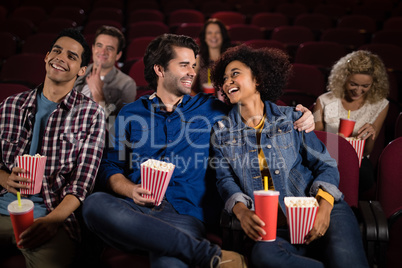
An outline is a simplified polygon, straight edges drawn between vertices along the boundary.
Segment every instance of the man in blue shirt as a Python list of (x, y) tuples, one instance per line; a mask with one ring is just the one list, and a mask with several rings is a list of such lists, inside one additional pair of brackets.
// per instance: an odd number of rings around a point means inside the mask
[[(228, 108), (224, 103), (209, 95), (199, 94), (193, 97), (189, 96), (195, 75), (194, 69), (199, 46), (190, 37), (165, 34), (152, 41), (148, 47), (144, 58), (145, 70), (145, 77), (150, 87), (156, 91), (153, 95), (144, 97), (122, 108), (116, 120), (114, 129), (111, 133), (110, 147), (107, 151), (100, 168), (98, 182), (108, 190), (123, 198), (117, 198), (107, 193), (99, 192), (90, 196), (84, 204), (83, 213), (85, 221), (89, 228), (110, 245), (125, 251), (132, 251), (139, 249), (149, 252), (152, 267), (224, 266), (225, 260), (230, 267), (245, 267), (243, 257), (237, 253), (225, 251), (205, 239), (205, 230), (204, 223), (208, 223), (212, 205), (208, 205), (215, 187), (208, 187), (209, 181), (214, 182), (215, 177), (208, 175), (208, 164), (210, 133), (213, 124), (227, 114)], [(151, 193), (141, 187), (140, 164), (148, 159), (155, 159), (173, 163), (176, 167), (161, 205), (155, 207), (152, 200), (144, 198), (142, 195)], [(312, 122), (312, 114), (308, 112), (301, 124)], [(215, 209), (219, 209), (219, 201), (212, 200), (215, 204)]]

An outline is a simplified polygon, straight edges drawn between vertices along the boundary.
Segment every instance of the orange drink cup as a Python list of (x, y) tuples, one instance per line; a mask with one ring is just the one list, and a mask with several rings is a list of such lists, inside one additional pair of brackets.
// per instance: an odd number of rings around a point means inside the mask
[(287, 214), (287, 219), (289, 227), (290, 235), (290, 239), (292, 244), (304, 244), (306, 236), (314, 226), (316, 215), (318, 208), (318, 204), (317, 200), (313, 197), (285, 197), (284, 200), (286, 208)]
[(342, 118), (340, 118), (340, 123), (338, 132), (343, 134), (345, 137), (349, 137), (353, 132), (353, 131), (356, 121), (354, 120)]
[(151, 199), (155, 199), (154, 205), (158, 207), (161, 203), (165, 194), (172, 175), (175, 167), (173, 164), (153, 159), (150, 159), (141, 164), (141, 187), (147, 190), (151, 191), (152, 195), (144, 195), (145, 198)]
[(267, 235), (262, 236), (262, 240), (267, 242), (276, 240), (277, 227), (278, 205), (279, 191), (263, 190), (255, 191), (254, 190), (255, 210), (256, 215), (266, 224), (263, 228)]
[(46, 156), (35, 155), (35, 156), (26, 155), (22, 156), (17, 156), (17, 165), (27, 171), (27, 173), (20, 173), (19, 176), (28, 178), (32, 181), (27, 183), (23, 182), (20, 183), (31, 186), (27, 189), (20, 189), (21, 194), (31, 195), (40, 193), (42, 186), (43, 177), (45, 169), (46, 160)]
[(20, 234), (28, 228), (33, 222), (34, 221), (33, 212), (34, 205), (32, 201), (28, 199), (22, 199), (21, 202), (21, 206), (18, 205), (18, 200), (11, 202), (8, 206), (8, 211), (10, 214), (10, 216), (13, 228), (16, 241), (17, 245), (20, 240), (19, 238)]

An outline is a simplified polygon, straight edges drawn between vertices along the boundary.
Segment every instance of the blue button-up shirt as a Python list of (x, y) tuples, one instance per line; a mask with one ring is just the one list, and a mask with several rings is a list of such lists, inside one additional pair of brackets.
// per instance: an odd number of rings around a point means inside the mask
[(105, 184), (112, 175), (121, 173), (134, 183), (141, 184), (140, 164), (149, 159), (157, 159), (172, 163), (176, 166), (166, 192), (166, 198), (180, 214), (190, 215), (204, 221), (204, 206), (207, 195), (207, 178), (206, 178), (210, 147), (210, 135), (212, 126), (226, 114), (228, 110), (227, 105), (213, 97), (202, 93), (192, 97), (185, 95), (174, 111), (169, 113), (162, 109), (160, 101), (155, 95), (145, 96), (134, 102), (123, 107), (116, 119), (114, 130), (110, 131), (111, 138), (109, 147), (101, 164), (99, 175), (99, 182)]

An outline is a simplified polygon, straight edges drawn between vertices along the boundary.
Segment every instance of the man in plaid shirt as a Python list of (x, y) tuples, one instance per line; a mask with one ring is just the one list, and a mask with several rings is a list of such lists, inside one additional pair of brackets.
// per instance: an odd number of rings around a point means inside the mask
[(0, 253), (15, 241), (7, 205), (17, 199), (16, 194), (19, 189), (29, 188), (22, 183), (29, 180), (17, 175), (26, 171), (16, 166), (16, 157), (26, 154), (34, 155), (38, 153), (47, 157), (41, 192), (38, 194), (25, 196), (34, 202), (34, 223), (22, 233), (18, 245), (25, 257), (28, 267), (62, 267), (71, 265), (81, 236), (76, 211), (89, 193), (93, 190), (94, 182), (101, 159), (105, 137), (105, 118), (103, 109), (90, 99), (72, 89), (77, 77), (84, 74), (90, 58), (90, 50), (83, 36), (75, 29), (65, 29), (55, 40), (45, 58), (46, 77), (43, 84), (33, 90), (21, 93), (10, 97), (0, 104)]

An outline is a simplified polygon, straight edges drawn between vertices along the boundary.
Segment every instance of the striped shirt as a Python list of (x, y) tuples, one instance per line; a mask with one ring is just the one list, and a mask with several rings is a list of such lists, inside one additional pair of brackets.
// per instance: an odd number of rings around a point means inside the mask
[[(48, 156), (43, 180), (41, 193), (48, 212), (53, 211), (61, 202), (65, 196), (69, 194), (73, 195), (82, 202), (93, 189), (96, 176), (101, 159), (105, 140), (105, 116), (102, 108), (92, 100), (72, 89), (49, 117), (42, 139), (42, 144), (39, 150), (41, 155)], [(27, 154), (31, 144), (37, 101), (37, 93), (43, 90), (42, 84), (36, 89), (18, 94), (10, 97), (0, 104), (0, 169), (10, 172), (15, 165), (17, 156)], [(80, 230), (76, 215), (72, 213), (64, 222), (64, 226), (72, 239), (80, 241)], [(0, 186), (0, 196), (7, 191)]]

